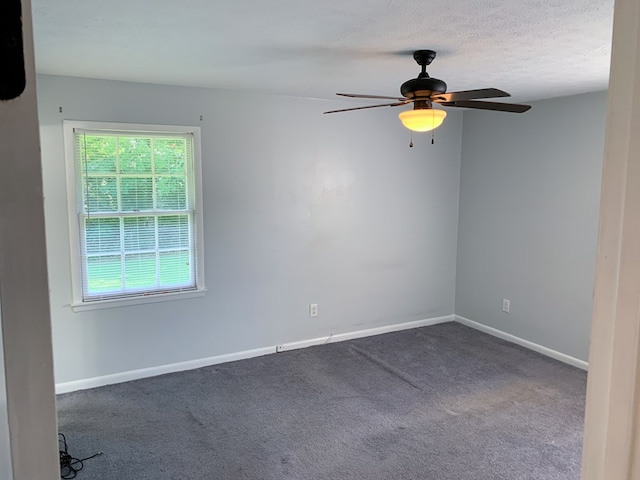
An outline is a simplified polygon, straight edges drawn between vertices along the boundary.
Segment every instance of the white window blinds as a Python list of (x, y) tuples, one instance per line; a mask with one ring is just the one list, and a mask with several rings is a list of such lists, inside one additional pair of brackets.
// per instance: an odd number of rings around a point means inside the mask
[(197, 289), (197, 265), (194, 166), (194, 146), (193, 135), (188, 133), (85, 130), (75, 128), (73, 132), (79, 241), (82, 285), (82, 301), (86, 302), (123, 297), (155, 294)]

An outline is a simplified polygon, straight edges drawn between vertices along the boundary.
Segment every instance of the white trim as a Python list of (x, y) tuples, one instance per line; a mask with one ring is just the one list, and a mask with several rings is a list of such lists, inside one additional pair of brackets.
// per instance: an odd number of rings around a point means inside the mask
[[(71, 270), (72, 296), (71, 308), (74, 312), (170, 300), (202, 296), (206, 292), (204, 270), (204, 242), (202, 174), (201, 128), (196, 126), (159, 125), (64, 120), (62, 122), (63, 131), (67, 188), (67, 200)], [(78, 222), (78, 213), (82, 195), (77, 177), (74, 147), (74, 130), (86, 130), (97, 131), (148, 133), (191, 134), (193, 138), (192, 164), (187, 165), (188, 171), (189, 188), (194, 190), (193, 195), (194, 237), (196, 262), (195, 275), (195, 291), (178, 292), (174, 294), (155, 294), (148, 296), (144, 295), (84, 302), (82, 291), (81, 257), (82, 247), (80, 238), (82, 229)]]
[(128, 371), (109, 375), (56, 384), (56, 394), (65, 393), (120, 383), (171, 373), (195, 369), (218, 364), (256, 357), (274, 353), (274, 347), (266, 347), (257, 349), (199, 359), (153, 367)]
[(482, 324), (461, 316), (455, 314), (455, 321), (464, 325), (491, 335), (521, 346), (562, 362), (584, 370), (588, 370), (588, 362), (576, 358), (540, 345), (491, 327)]
[(611, 68), (608, 97), (598, 245), (597, 252), (590, 350), (590, 369), (587, 387), (582, 473), (582, 480), (621, 480), (640, 479), (640, 309), (640, 270), (638, 260), (640, 255), (640, 143), (637, 132), (640, 124), (640, 17), (640, 0), (615, 0)]
[(535, 351), (549, 357), (584, 370), (588, 370), (588, 363), (578, 359), (474, 321), (458, 315), (449, 315), (439, 317), (337, 334), (267, 347), (199, 359), (124, 372), (74, 381), (56, 384), (56, 394), (60, 394), (125, 382), (171, 373), (183, 371), (276, 353), (305, 348), (312, 346), (345, 341), (360, 338), (433, 325), (455, 321), (464, 325)]
[(454, 321), (454, 315), (440, 317), (345, 333), (304, 341), (289, 343), (283, 345), (267, 347), (171, 364), (129, 371), (97, 377), (56, 384), (56, 394), (68, 393), (75, 391), (93, 388), (171, 373), (194, 369), (229, 362), (261, 356), (287, 350), (291, 350), (326, 343), (347, 340), (432, 325)]
[(42, 180), (43, 169), (38, 131), (38, 112), (34, 58), (31, 0), (13, 2), (14, 9), (3, 8), (3, 23), (17, 25), (19, 9), (21, 5), (21, 31), (16, 33), (16, 43), (24, 62), (23, 67), (17, 68), (17, 62), (3, 62), (3, 75), (24, 73), (26, 81), (25, 89), (16, 99), (0, 102), (0, 290), (3, 346), (0, 360), (4, 373), (0, 387), (3, 391), (3, 400), (0, 404), (5, 424), (0, 432), (0, 478), (16, 480), (55, 479), (60, 478), (60, 460), (57, 443), (56, 406), (53, 391), (53, 363), (50, 310)]
[(318, 338), (305, 340), (283, 344), (276, 347), (276, 352), (281, 352), (309, 347), (312, 346), (345, 341), (353, 339), (410, 329), (450, 322), (454, 321), (454, 314), (445, 316), (380, 327), (338, 334), (331, 334), (327, 336)]
[(70, 305), (74, 313), (77, 312), (125, 306), (168, 301), (173, 300), (180, 300), (205, 296), (207, 289), (192, 290), (179, 292), (160, 293), (146, 296), (133, 296), (129, 298), (125, 298), (109, 299), (92, 302), (74, 303)]

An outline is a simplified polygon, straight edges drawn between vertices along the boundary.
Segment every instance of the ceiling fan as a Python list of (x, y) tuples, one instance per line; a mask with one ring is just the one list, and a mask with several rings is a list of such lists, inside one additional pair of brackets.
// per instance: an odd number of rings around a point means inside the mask
[(404, 111), (399, 114), (400, 119), (405, 127), (413, 131), (422, 132), (432, 130), (441, 125), (447, 113), (443, 110), (433, 108), (433, 102), (446, 107), (458, 107), (516, 113), (526, 112), (532, 106), (526, 105), (497, 102), (477, 101), (479, 99), (509, 97), (510, 93), (494, 88), (490, 88), (453, 92), (447, 92), (447, 86), (445, 82), (439, 79), (430, 77), (426, 71), (426, 67), (436, 58), (436, 52), (432, 50), (416, 50), (412, 56), (421, 67), (421, 72), (417, 78), (411, 79), (402, 84), (400, 91), (404, 98), (387, 96), (336, 93), (340, 96), (358, 98), (395, 100), (396, 102), (328, 111), (325, 114), (382, 107), (387, 106), (392, 107), (413, 104), (413, 110)]

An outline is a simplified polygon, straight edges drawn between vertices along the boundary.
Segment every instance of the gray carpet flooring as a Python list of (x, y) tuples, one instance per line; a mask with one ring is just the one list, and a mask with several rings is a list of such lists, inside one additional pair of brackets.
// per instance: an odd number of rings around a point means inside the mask
[(67, 435), (70, 453), (81, 458), (103, 450), (104, 455), (87, 461), (77, 479), (110, 480), (312, 479), (519, 480), (579, 480), (586, 381), (585, 372), (455, 323), (449, 323), (260, 357), (58, 396), (59, 430)]

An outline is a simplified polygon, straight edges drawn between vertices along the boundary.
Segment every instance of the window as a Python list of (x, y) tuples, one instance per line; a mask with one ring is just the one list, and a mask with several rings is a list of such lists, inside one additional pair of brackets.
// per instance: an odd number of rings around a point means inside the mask
[(158, 126), (64, 121), (68, 181), (74, 308), (95, 308), (128, 302), (153, 301), (203, 292), (202, 229), (200, 173), (200, 133), (197, 127)]

